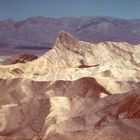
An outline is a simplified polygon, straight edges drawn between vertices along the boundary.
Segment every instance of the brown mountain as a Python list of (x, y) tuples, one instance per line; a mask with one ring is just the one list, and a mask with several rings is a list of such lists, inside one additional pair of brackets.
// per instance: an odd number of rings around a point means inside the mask
[(25, 63), (29, 61), (32, 61), (38, 58), (37, 56), (32, 54), (26, 53), (21, 53), (21, 54), (13, 56), (9, 56), (9, 57), (5, 59), (0, 62), (2, 65), (7, 65), (19, 63)]

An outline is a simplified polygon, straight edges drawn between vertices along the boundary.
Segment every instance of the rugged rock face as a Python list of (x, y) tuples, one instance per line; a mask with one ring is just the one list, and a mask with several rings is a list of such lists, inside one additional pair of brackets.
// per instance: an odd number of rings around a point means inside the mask
[[(0, 80), (1, 89), (0, 93), (1, 97), (0, 102), (1, 107), (0, 112), (1, 112), (0, 119), (1, 122), (0, 131), (1, 138), (6, 139), (33, 139), (37, 140), (41, 139), (46, 140), (63, 140), (82, 140), (86, 139), (89, 140), (93, 139), (94, 140), (103, 139), (112, 140), (115, 138), (119, 140), (128, 140), (128, 138), (131, 140), (139, 140), (140, 136), (139, 134), (140, 130), (139, 124), (140, 114), (140, 94), (135, 92), (131, 93), (118, 94), (114, 95), (108, 95), (108, 92), (91, 78), (84, 78), (74, 81), (57, 81), (53, 83), (49, 82), (42, 82), (32, 81), (25, 79)], [(100, 95), (104, 93), (106, 97)]]
[(112, 93), (123, 93), (136, 90), (139, 90), (140, 74), (140, 59), (139, 55), (140, 51), (139, 49), (139, 45), (133, 46), (129, 44), (125, 43), (120, 43), (108, 42), (96, 44), (93, 44), (77, 40), (73, 36), (68, 33), (62, 31), (59, 34), (55, 44), (54, 48), (37, 59), (33, 61), (23, 64), (17, 64), (4, 67), (4, 66), (0, 67), (0, 78), (4, 79), (11, 78), (25, 78), (38, 81), (45, 81), (68, 80), (74, 80), (78, 79), (82, 77), (92, 77), (96, 79), (99, 83)]
[(17, 140), (21, 139), (26, 140), (86, 140), (140, 140), (140, 78), (140, 61), (139, 52), (140, 54), (139, 45), (135, 46), (125, 43), (120, 43), (108, 42), (96, 44), (87, 43), (74, 38), (71, 34), (61, 31), (58, 36), (54, 48), (37, 59), (33, 61), (19, 64), (0, 66), (0, 127), (0, 139), (5, 140)]

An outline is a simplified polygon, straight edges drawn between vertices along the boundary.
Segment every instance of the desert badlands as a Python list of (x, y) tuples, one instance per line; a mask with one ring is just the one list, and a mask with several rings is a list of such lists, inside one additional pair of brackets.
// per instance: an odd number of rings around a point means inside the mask
[(60, 30), (53, 48), (52, 49), (39, 57), (30, 61), (25, 61), (25, 63), (21, 63), (18, 60), (17, 63), (5, 65), (1, 64), (0, 67), (0, 140), (140, 140), (140, 45), (131, 45), (125, 42), (120, 43), (118, 42), (112, 42), (90, 43), (78, 40), (69, 33)]

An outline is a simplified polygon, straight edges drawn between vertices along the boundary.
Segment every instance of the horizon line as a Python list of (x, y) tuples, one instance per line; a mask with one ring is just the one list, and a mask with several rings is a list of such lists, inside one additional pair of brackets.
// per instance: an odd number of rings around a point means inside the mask
[(101, 17), (104, 18), (102, 17), (107, 18), (112, 18), (116, 19), (129, 20), (127, 21), (132, 20), (140, 20), (140, 18), (126, 18), (118, 17), (110, 16), (98, 15), (94, 16), (96, 15), (90, 16), (85, 16), (87, 15), (79, 16), (60, 16), (56, 17), (46, 16), (36, 15), (38, 16), (28, 16), (20, 19), (16, 19), (11, 17), (7, 18), (6, 18), (1, 19), (0, 17), (0, 21), (11, 20), (18, 22), (19, 21), (27, 20), (27, 19), (40, 17), (45, 18), (53, 19), (68, 18), (85, 18), (83, 17), (88, 18), (88, 17), (91, 18), (89, 17), (98, 18), (98, 17), (101, 18)]

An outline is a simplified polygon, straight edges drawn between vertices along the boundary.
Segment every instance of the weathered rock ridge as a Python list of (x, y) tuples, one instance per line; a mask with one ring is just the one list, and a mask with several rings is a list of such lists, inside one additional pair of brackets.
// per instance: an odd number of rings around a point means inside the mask
[(93, 44), (81, 41), (80, 41), (68, 33), (61, 31), (58, 36), (53, 49), (33, 61), (20, 64), (16, 64), (0, 66), (0, 139), (3, 140), (86, 140), (140, 140), (140, 54), (139, 45), (135, 46), (125, 43), (106, 42), (97, 44)]

